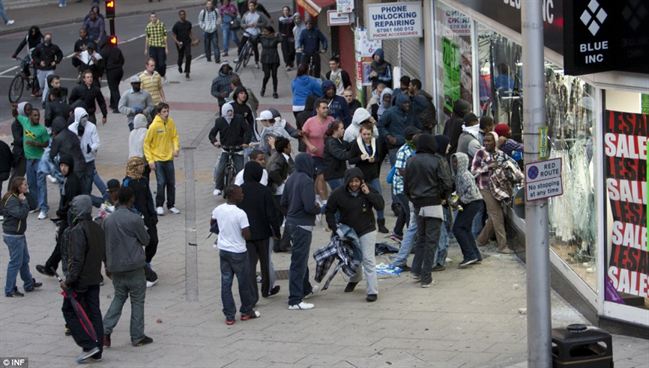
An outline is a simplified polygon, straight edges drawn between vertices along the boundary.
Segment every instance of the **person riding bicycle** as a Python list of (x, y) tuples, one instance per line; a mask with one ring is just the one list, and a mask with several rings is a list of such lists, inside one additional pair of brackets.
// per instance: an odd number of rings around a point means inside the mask
[[(30, 72), (30, 67), (32, 67), (32, 53), (36, 46), (43, 42), (43, 35), (40, 30), (39, 26), (31, 26), (26, 36), (21, 41), (12, 56), (13, 59), (17, 59), (19, 54), (26, 45), (28, 47), (28, 51), (26, 56), (22, 59), (21, 64), (22, 70), (25, 77), (29, 77), (31, 73)], [(37, 92), (39, 87), (36, 83), (33, 87), (33, 95)]]
[(327, 39), (321, 31), (315, 27), (313, 19), (306, 20), (306, 28), (301, 33), (299, 39), (299, 48), (302, 54), (302, 63), (309, 65), (312, 64), (312, 72), (309, 74), (315, 77), (320, 77), (320, 72), (321, 68), (320, 63), (320, 53), (325, 53), (328, 47), (328, 43)]
[(248, 2), (248, 10), (242, 17), (241, 21), (244, 32), (238, 47), (238, 57), (235, 63), (241, 58), (241, 52), (245, 44), (250, 41), (254, 54), (256, 67), (259, 69), (259, 61), (258, 38), (261, 32), (261, 28), (264, 27), (270, 23), (268, 18), (262, 13), (257, 11), (257, 2), (252, 0)]
[[(246, 120), (240, 114), (235, 114), (233, 104), (227, 103), (221, 107), (221, 116), (215, 120), (215, 123), (208, 136), (211, 143), (217, 148), (226, 147), (240, 147), (238, 151), (222, 151), (214, 172), (215, 186), (214, 195), (217, 196), (221, 194), (225, 186), (224, 180), (226, 165), (230, 156), (235, 166), (235, 173), (243, 169), (243, 149), (247, 147), (251, 139), (251, 133), (250, 126)], [(217, 141), (217, 135), (220, 137)]]

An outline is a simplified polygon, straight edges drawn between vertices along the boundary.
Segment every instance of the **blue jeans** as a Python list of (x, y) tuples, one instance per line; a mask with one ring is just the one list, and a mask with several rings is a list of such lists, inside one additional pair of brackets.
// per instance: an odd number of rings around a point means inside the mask
[(157, 191), (155, 200), (156, 202), (156, 207), (162, 207), (165, 202), (165, 189), (166, 191), (166, 196), (167, 208), (173, 208), (175, 205), (175, 172), (173, 159), (169, 161), (155, 161), (155, 170), (157, 185)]
[(66, 5), (66, 0), (59, 0), (59, 5), (64, 6)]
[(218, 43), (218, 32), (215, 30), (213, 33), (204, 32), (204, 47), (206, 59), (211, 62), (211, 56), (213, 52), (215, 62), (220, 62), (220, 51)]
[(26, 162), (26, 174), (29, 188), (31, 192), (37, 195), (38, 202), (38, 206), (41, 211), (48, 212), (49, 210), (47, 195), (46, 174), (38, 172), (38, 167), (41, 159), (27, 159)]
[(288, 302), (289, 306), (301, 303), (304, 297), (312, 292), (312, 287), (309, 281), (308, 261), (312, 236), (312, 232), (305, 230), (294, 224), (286, 224), (287, 229), (292, 242), (292, 248), (291, 261), (289, 271), (289, 298)]
[[(107, 199), (107, 188), (105, 184), (98, 174), (96, 169), (95, 160), (87, 162), (86, 163), (84, 175), (83, 174), (84, 178), (82, 182), (82, 190), (84, 194), (88, 194), (92, 200), (93, 206), (100, 207), (103, 202)], [(93, 183), (101, 193), (102, 197), (97, 197), (92, 194), (92, 191)]]
[(224, 151), (222, 151), (214, 171), (215, 189), (223, 190), (225, 186), (225, 171), (227, 162), (230, 155), (232, 155), (235, 168), (235, 174), (242, 170), (244, 166), (244, 156), (241, 154), (231, 153)]
[(2, 18), (5, 23), (7, 23), (9, 19), (6, 14), (4, 7), (4, 5), (2, 1), (0, 1), (0, 18)]
[[(367, 183), (369, 187), (370, 187), (377, 191), (378, 193), (382, 195), (382, 191), (379, 178), (375, 178)], [(376, 211), (377, 215), (377, 220), (380, 220), (384, 219), (384, 210), (378, 210)]]
[(410, 204), (410, 211), (409, 222), (407, 230), (403, 238), (399, 251), (393, 260), (391, 265), (401, 267), (407, 264), (407, 260), (410, 253), (415, 242), (418, 229), (417, 221), (417, 217), (414, 211), (414, 207)]
[(241, 300), (240, 314), (251, 314), (254, 301), (252, 282), (256, 282), (249, 279), (249, 264), (247, 252), (240, 253), (236, 253), (220, 250), (219, 253), (220, 259), (221, 281), (221, 297), (223, 305), (223, 312), (227, 320), (235, 320), (236, 308), (232, 292), (232, 285), (235, 274), (238, 282), (239, 293)]
[[(428, 283), (432, 282), (432, 278), (431, 274), (437, 247), (439, 241), (440, 231), (443, 222), (441, 219), (430, 217), (425, 217), (417, 215), (418, 227), (417, 241), (415, 248), (415, 257), (412, 266), (412, 273), (421, 275), (421, 283)], [(415, 212), (419, 212), (418, 208)]]
[(333, 179), (327, 180), (327, 183), (331, 189), (332, 192), (336, 189), (344, 184), (344, 179), (342, 178), (336, 178), (338, 179)]
[(464, 257), (463, 261), (474, 260), (472, 259), (482, 260), (481, 253), (476, 245), (475, 238), (471, 230), (471, 228), (477, 213), (481, 213), (483, 206), (482, 200), (477, 200), (464, 205), (463, 206), (463, 211), (459, 211), (457, 216), (453, 225), (453, 232), (458, 242)]
[(239, 41), (237, 34), (235, 31), (230, 30), (230, 23), (234, 18), (230, 16), (226, 15), (223, 18), (223, 22), (221, 26), (222, 33), (223, 39), (223, 48), (225, 53), (227, 54), (230, 46), (230, 41), (234, 42), (235, 47), (238, 47)]
[(20, 276), (23, 281), (25, 290), (31, 290), (33, 287), (33, 278), (29, 268), (29, 264), (30, 258), (27, 246), (25, 235), (14, 235), (4, 234), (3, 237), (4, 241), (8, 248), (10, 257), (9, 263), (7, 267), (6, 283), (5, 288), (5, 295), (10, 294), (15, 289), (17, 276), (20, 272)]
[(435, 257), (436, 258), (435, 265), (445, 266), (448, 251), (449, 240), (449, 236), (451, 232), (451, 212), (449, 207), (443, 207), (444, 216), (444, 220), (441, 226), (439, 239), (439, 243), (437, 249)]

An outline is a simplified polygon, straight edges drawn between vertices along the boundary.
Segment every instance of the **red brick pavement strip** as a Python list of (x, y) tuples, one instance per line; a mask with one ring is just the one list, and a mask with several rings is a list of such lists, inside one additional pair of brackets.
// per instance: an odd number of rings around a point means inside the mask
[[(216, 102), (212, 103), (183, 102), (169, 101), (167, 103), (169, 104), (172, 110), (185, 111), (215, 111), (217, 105)], [(259, 104), (258, 112), (271, 108), (275, 108), (280, 112), (292, 112), (292, 105), (288, 104)]]

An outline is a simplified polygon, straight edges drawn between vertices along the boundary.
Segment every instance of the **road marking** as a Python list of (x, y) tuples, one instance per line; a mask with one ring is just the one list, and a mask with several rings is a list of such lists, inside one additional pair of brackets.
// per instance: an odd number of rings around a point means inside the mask
[(145, 34), (141, 34), (141, 35), (136, 36), (129, 39), (125, 41), (121, 42), (122, 44), (127, 43), (134, 41), (143, 37), (145, 37)]
[[(15, 66), (13, 67), (12, 67), (4, 71), (0, 72), (0, 76), (4, 76), (3, 75), (19, 68), (21, 66)], [(13, 78), (13, 76), (10, 77)]]

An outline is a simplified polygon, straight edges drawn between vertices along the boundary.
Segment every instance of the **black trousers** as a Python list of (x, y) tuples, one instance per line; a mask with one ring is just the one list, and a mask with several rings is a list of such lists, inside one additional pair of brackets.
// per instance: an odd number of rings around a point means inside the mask
[(150, 238), (149, 244), (145, 247), (145, 251), (146, 263), (150, 263), (155, 255), (156, 254), (159, 241), (156, 224), (148, 220), (144, 222), (147, 227), (147, 231)]
[(60, 249), (63, 236), (63, 232), (67, 229), (68, 225), (67, 219), (61, 217), (56, 237), (56, 242), (55, 247), (52, 252), (45, 264), (45, 268), (48, 270), (52, 270), (56, 271), (61, 260), (61, 254)]
[(10, 183), (12, 181), (14, 177), (19, 176), (25, 177), (26, 169), (26, 160), (23, 154), (20, 156), (14, 155), (14, 159), (13, 166), (9, 180)]
[(320, 61), (320, 57), (319, 53), (315, 53), (311, 54), (304, 54), (302, 59), (302, 63), (309, 65), (311, 63), (313, 63), (314, 67), (314, 72), (310, 75), (318, 78), (320, 77), (321, 69)]
[(294, 38), (284, 38), (281, 43), (281, 47), (284, 60), (287, 67), (293, 67), (295, 60), (295, 45)]
[(166, 55), (164, 47), (157, 47), (149, 46), (148, 52), (149, 56), (154, 59), (156, 64), (155, 69), (163, 78), (166, 74)]
[[(285, 226), (284, 232), (282, 235), (280, 240), (271, 239), (272, 246), (275, 252), (281, 252), (290, 250), (291, 245), (290, 241), (290, 237)], [(280, 207), (280, 203), (282, 195), (273, 195), (273, 200), (277, 209), (281, 208)], [(284, 221), (284, 217), (280, 210), (277, 212), (281, 215), (279, 219), (280, 223)]]
[[(251, 38), (250, 40), (252, 44), (252, 47), (255, 59), (255, 63), (258, 63), (259, 61), (258, 38)], [(240, 57), (241, 51), (243, 47), (249, 39), (248, 37), (244, 35), (241, 39), (238, 49), (238, 57)]]
[[(88, 316), (96, 332), (98, 342), (91, 339), (83, 328), (76, 314), (68, 297), (65, 298), (62, 306), (62, 311), (66, 324), (70, 329), (76, 344), (83, 348), (84, 351), (88, 351), (96, 347), (100, 348), (100, 352), (93, 357), (99, 358), (103, 350), (103, 340), (104, 330), (100, 305), (100, 285), (94, 285), (88, 287), (86, 291), (80, 292), (76, 291), (76, 297)], [(72, 293), (72, 289), (68, 292)]]
[(248, 258), (250, 266), (249, 269), (249, 273), (254, 296), (254, 305), (259, 301), (259, 293), (256, 278), (256, 269), (258, 260), (261, 266), (262, 288), (262, 296), (268, 296), (270, 286), (269, 263), (269, 239), (265, 239), (263, 240), (257, 240), (247, 241), (246, 245), (248, 253)]
[(106, 70), (106, 77), (108, 85), (110, 92), (110, 101), (109, 105), (111, 109), (117, 109), (120, 97), (119, 85), (124, 73), (122, 68), (118, 68), (116, 69)]
[(266, 85), (268, 81), (271, 77), (272, 75), (273, 85), (273, 93), (277, 93), (278, 82), (277, 75), (279, 64), (262, 64), (264, 74), (262, 88), (264, 90), (266, 89)]
[(183, 60), (184, 58), (185, 66), (184, 71), (187, 76), (190, 74), (191, 62), (192, 58), (191, 51), (191, 41), (189, 42), (183, 42), (182, 47), (176, 46), (178, 53), (178, 58), (177, 63), (179, 68), (182, 68)]

